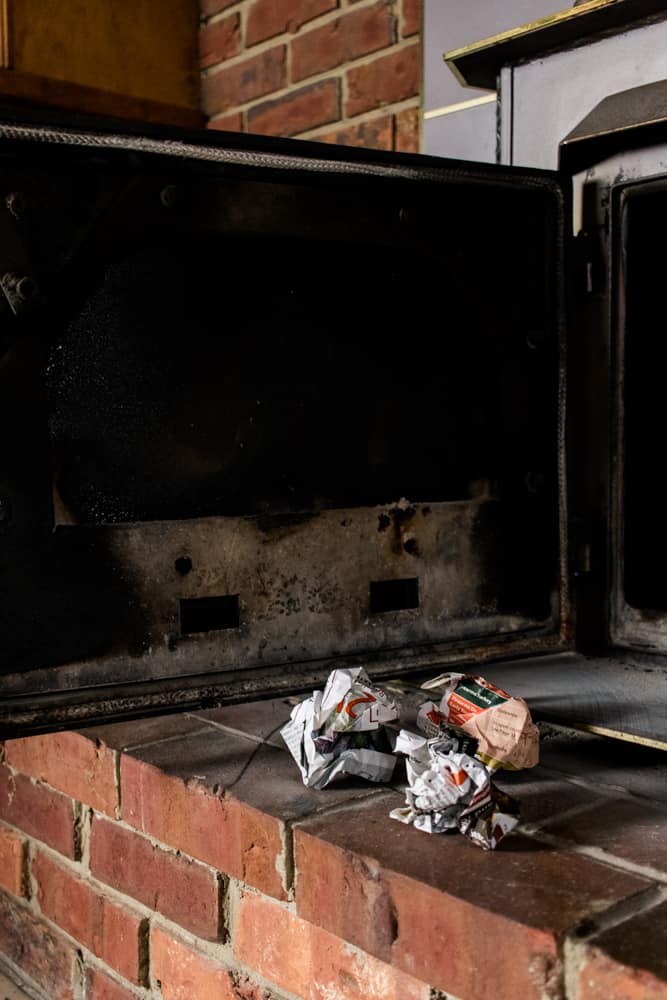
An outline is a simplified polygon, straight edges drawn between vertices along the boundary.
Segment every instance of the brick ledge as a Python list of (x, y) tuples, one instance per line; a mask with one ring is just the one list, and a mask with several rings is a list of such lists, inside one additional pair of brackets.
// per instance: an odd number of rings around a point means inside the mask
[[(525, 828), (493, 854), (484, 854), (459, 836), (432, 837), (389, 820), (387, 813), (403, 799), (398, 790), (358, 784), (316, 792), (306, 790), (276, 731), (292, 709), (287, 699), (129, 723), (7, 742), (0, 784), (0, 880), (5, 890), (0, 908), (0, 949), (12, 961), (20, 951), (24, 970), (50, 996), (68, 996), (88, 982), (86, 997), (114, 1000), (136, 997), (227, 997), (255, 1000), (291, 996), (314, 1000), (433, 1000), (442, 991), (466, 1000), (530, 998), (667, 997), (667, 949), (663, 947), (667, 916), (667, 811), (586, 774), (586, 756), (563, 767), (564, 735), (544, 747), (547, 766), (506, 779), (523, 805)], [(39, 960), (29, 943), (42, 932), (53, 944)], [(75, 914), (65, 904), (75, 890), (78, 901)]]

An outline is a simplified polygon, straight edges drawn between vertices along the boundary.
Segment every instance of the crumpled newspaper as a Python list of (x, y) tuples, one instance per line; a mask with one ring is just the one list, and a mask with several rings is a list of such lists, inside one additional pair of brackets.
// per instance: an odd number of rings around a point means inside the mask
[(440, 702), (426, 701), (418, 707), (416, 723), (424, 736), (403, 729), (397, 738), (395, 751), (407, 755), (406, 767), (409, 786), (406, 791), (406, 807), (391, 811), (392, 817), (432, 834), (457, 829), (484, 849), (494, 849), (519, 822), (519, 804), (493, 786), (492, 775), (498, 768), (517, 769), (536, 766), (539, 758), (539, 731), (532, 721), (527, 704), (523, 699), (513, 697), (480, 677), (451, 672), (424, 683), (421, 688), (440, 692)]
[(377, 782), (390, 781), (396, 762), (384, 729), (384, 724), (398, 718), (398, 710), (394, 701), (385, 691), (373, 685), (362, 667), (333, 670), (323, 691), (318, 690), (309, 698), (295, 706), (281, 734), (301, 772), (304, 785), (320, 790), (335, 780), (354, 775)]
[(417, 726), (429, 736), (435, 737), (443, 726), (454, 727), (476, 740), (476, 747), (471, 752), (492, 770), (501, 768), (514, 770), (533, 767), (539, 762), (539, 731), (532, 721), (529, 709), (524, 699), (513, 697), (481, 677), (455, 673), (445, 673), (423, 684), (422, 688), (441, 693), (439, 704), (428, 700), (421, 706), (417, 719)]
[(518, 803), (492, 785), (490, 768), (464, 751), (467, 737), (453, 733), (444, 733), (431, 739), (401, 729), (396, 741), (395, 752), (407, 755), (406, 767), (409, 785), (406, 791), (406, 806), (389, 812), (390, 817), (429, 833), (440, 833), (457, 829), (485, 850), (494, 849), (500, 842), (518, 823)]

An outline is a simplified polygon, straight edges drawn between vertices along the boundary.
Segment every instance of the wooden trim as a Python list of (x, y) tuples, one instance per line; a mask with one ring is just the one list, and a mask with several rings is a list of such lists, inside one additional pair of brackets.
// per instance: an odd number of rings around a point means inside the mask
[(127, 119), (157, 124), (182, 126), (192, 128), (203, 127), (205, 121), (202, 112), (191, 108), (172, 105), (148, 99), (132, 97), (96, 88), (48, 78), (5, 68), (0, 68), (0, 107), (21, 105), (66, 110), (75, 113), (92, 114), (110, 118)]
[(11, 65), (11, 41), (9, 11), (9, 0), (0, 0), (0, 68), (9, 68)]

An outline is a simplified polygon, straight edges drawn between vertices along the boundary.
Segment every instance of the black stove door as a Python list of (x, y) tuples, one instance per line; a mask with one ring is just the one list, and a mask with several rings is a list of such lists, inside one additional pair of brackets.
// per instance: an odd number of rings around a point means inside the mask
[(0, 473), (1, 727), (8, 734), (307, 688), (320, 684), (334, 663), (363, 663), (375, 675), (408, 672), (434, 665), (551, 649), (562, 643), (568, 608), (563, 544), (564, 484), (563, 193), (553, 174), (214, 133), (117, 133), (101, 124), (0, 124), (0, 224), (2, 469)]

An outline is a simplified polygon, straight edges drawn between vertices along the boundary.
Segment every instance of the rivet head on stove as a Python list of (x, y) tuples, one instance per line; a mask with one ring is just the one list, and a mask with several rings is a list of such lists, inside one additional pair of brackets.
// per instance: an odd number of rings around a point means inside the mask
[(28, 301), (34, 297), (37, 291), (37, 287), (36, 284), (32, 278), (28, 276), (24, 276), (17, 279), (15, 287), (15, 291), (18, 297), (24, 301)]
[(26, 209), (26, 197), (20, 192), (10, 192), (5, 199), (6, 206), (10, 213), (17, 219), (21, 218)]
[(38, 285), (30, 275), (22, 275), (15, 272), (6, 272), (0, 279), (0, 286), (12, 310), (16, 314), (20, 313), (38, 297)]
[(160, 200), (163, 206), (167, 208), (173, 208), (179, 199), (179, 195), (178, 188), (174, 185), (167, 185), (160, 191)]

